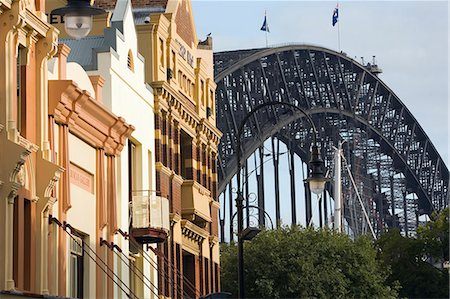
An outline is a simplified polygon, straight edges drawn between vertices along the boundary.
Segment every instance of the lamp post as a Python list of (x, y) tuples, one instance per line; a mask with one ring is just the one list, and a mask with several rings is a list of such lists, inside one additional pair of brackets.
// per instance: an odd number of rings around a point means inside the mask
[(320, 156), (319, 149), (317, 143), (317, 130), (310, 116), (302, 109), (290, 103), (278, 102), (270, 101), (272, 102), (266, 102), (257, 106), (244, 117), (238, 129), (237, 134), (236, 149), (235, 149), (237, 160), (237, 193), (236, 204), (238, 220), (238, 298), (245, 298), (244, 271), (244, 266), (243, 245), (244, 241), (243, 230), (243, 203), (244, 199), (242, 194), (241, 185), (241, 171), (242, 167), (241, 156), (241, 137), (247, 120), (255, 114), (259, 110), (268, 106), (272, 106), (277, 105), (289, 107), (302, 113), (306, 118), (312, 127), (314, 132), (313, 135), (313, 144), (311, 148), (310, 173), (306, 181), (309, 183), (311, 191), (316, 194), (321, 194), (324, 190), (326, 181), (325, 174), (324, 163)]
[(66, 6), (52, 10), (51, 15), (59, 15), (64, 17), (64, 24), (66, 33), (72, 37), (76, 39), (80, 39), (88, 35), (92, 28), (92, 22), (93, 16), (105, 13), (105, 10), (90, 5), (90, 0), (68, 0)]

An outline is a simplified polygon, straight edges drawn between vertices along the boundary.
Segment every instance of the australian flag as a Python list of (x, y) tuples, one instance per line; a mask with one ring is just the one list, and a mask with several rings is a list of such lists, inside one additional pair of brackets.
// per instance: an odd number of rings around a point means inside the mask
[(338, 21), (338, 15), (339, 17), (338, 10), (338, 5), (337, 5), (333, 12), (332, 21), (332, 26), (336, 26), (335, 25)]
[(260, 30), (263, 31), (270, 32), (269, 29), (267, 22), (267, 18), (265, 15), (264, 20), (264, 21), (262, 26)]

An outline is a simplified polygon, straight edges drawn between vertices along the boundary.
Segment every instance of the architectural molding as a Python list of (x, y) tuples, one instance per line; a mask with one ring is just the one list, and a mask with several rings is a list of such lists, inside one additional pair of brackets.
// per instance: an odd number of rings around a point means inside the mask
[(127, 139), (134, 130), (134, 127), (126, 122), (122, 117), (118, 117), (113, 114), (100, 103), (91, 97), (88, 92), (80, 89), (76, 83), (70, 80), (49, 80), (49, 113), (55, 117), (55, 121), (64, 124), (68, 125), (70, 130), (76, 135), (80, 136), (94, 147), (105, 149), (106, 154), (111, 155), (118, 155), (123, 148)]
[(204, 239), (208, 238), (209, 235), (207, 231), (199, 227), (188, 220), (182, 218), (181, 223), (182, 231), (183, 235), (184, 235), (194, 240), (199, 243), (203, 241)]
[(186, 124), (194, 132), (198, 134), (204, 134), (212, 144), (218, 144), (223, 133), (213, 125), (208, 122), (205, 118), (201, 118), (196, 111), (196, 104), (178, 92), (167, 82), (156, 82), (152, 84), (155, 92), (155, 108), (158, 102), (158, 107), (169, 112), (176, 111), (180, 119), (174, 118), (182, 124)]

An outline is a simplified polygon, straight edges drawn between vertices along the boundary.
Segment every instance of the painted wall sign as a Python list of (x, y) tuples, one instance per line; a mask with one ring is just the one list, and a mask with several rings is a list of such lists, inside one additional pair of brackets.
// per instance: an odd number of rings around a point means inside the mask
[(93, 194), (94, 194), (94, 178), (93, 174), (92, 174), (72, 163), (70, 165), (70, 183), (71, 183)]

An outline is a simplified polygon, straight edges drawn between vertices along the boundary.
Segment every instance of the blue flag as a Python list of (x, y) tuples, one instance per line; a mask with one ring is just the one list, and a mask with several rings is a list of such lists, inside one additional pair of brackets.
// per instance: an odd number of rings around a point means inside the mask
[(338, 4), (334, 10), (332, 18), (332, 25), (335, 26), (335, 25), (338, 21), (338, 15), (339, 17), (338, 10)]
[(265, 16), (263, 24), (260, 30), (263, 31), (270, 32), (269, 29), (267, 22), (267, 17)]

